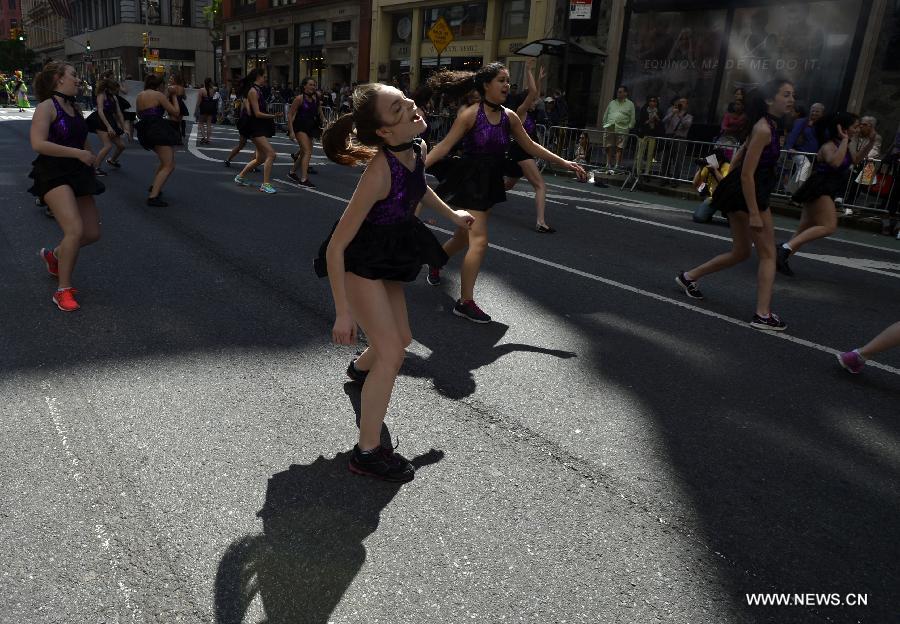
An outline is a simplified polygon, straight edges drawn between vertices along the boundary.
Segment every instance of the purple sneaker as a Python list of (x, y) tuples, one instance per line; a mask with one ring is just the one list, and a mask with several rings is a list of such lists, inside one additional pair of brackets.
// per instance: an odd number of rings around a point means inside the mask
[(840, 365), (849, 372), (853, 374), (859, 374), (862, 370), (865, 364), (865, 360), (860, 355), (857, 351), (848, 351), (850, 352), (841, 353), (836, 356)]

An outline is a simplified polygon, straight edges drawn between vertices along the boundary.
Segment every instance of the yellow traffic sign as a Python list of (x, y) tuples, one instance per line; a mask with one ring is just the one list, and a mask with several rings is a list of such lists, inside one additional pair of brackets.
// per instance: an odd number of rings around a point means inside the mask
[(450, 27), (444, 17), (440, 17), (426, 33), (436, 50), (439, 56), (449, 44), (454, 41), (453, 33)]

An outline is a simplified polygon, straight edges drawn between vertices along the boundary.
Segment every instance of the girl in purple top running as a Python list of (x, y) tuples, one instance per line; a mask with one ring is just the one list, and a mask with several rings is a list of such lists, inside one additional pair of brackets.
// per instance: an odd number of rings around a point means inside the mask
[[(504, 179), (505, 159), (512, 138), (529, 154), (575, 172), (580, 180), (586, 180), (586, 174), (578, 164), (565, 160), (532, 141), (517, 114), (503, 106), (509, 92), (509, 73), (501, 63), (491, 63), (474, 72), (444, 70), (435, 74), (429, 79), (429, 86), (436, 92), (458, 97), (476, 88), (482, 101), (459, 113), (446, 137), (432, 149), (426, 162), (440, 182), (435, 192), (450, 205), (472, 211), (475, 219), (471, 229), (459, 228), (443, 248), (449, 257), (466, 249), (461, 272), (461, 295), (453, 309), (453, 314), (478, 323), (488, 323), (492, 319), (474, 302), (474, 286), (488, 246), (488, 215), (492, 204), (506, 200)], [(463, 145), (463, 158), (441, 162), (461, 140)], [(427, 283), (434, 285), (440, 283), (439, 266), (431, 265)]]
[(731, 173), (720, 182), (714, 192), (711, 205), (716, 210), (722, 210), (728, 217), (733, 242), (731, 250), (676, 276), (675, 281), (691, 299), (704, 299), (695, 281), (704, 276), (731, 267), (747, 259), (755, 245), (758, 258), (757, 296), (756, 311), (750, 324), (754, 328), (773, 331), (783, 331), (787, 325), (770, 309), (776, 266), (773, 220), (769, 209), (769, 199), (778, 181), (776, 167), (780, 154), (779, 132), (776, 120), (792, 110), (794, 103), (794, 88), (792, 82), (782, 79), (775, 79), (749, 93), (747, 97), (748, 123), (752, 124), (751, 134), (732, 161)]
[(819, 148), (813, 173), (793, 195), (792, 200), (802, 205), (801, 219), (796, 232), (790, 240), (777, 247), (777, 271), (789, 276), (795, 275), (789, 265), (789, 258), (805, 244), (834, 234), (837, 228), (835, 197), (842, 196), (848, 185), (852, 167), (858, 164), (874, 145), (874, 135), (862, 149), (852, 154), (848, 148), (850, 136), (856, 134), (859, 128), (859, 117), (853, 113), (841, 112), (817, 121), (814, 127)]
[[(336, 315), (331, 338), (336, 344), (349, 345), (355, 343), (357, 323), (365, 332), (370, 346), (349, 367), (347, 373), (354, 381), (363, 382), (359, 439), (352, 452), (349, 467), (352, 472), (395, 482), (409, 481), (414, 477), (414, 467), (405, 458), (380, 445), (381, 427), (399, 369), (412, 338), (402, 283), (415, 280), (423, 264), (443, 264), (448, 258), (431, 231), (414, 216), (419, 201), (441, 213), (464, 231), (474, 219), (467, 211), (450, 209), (425, 183), (424, 168), (425, 149), (418, 135), (425, 129), (425, 121), (414, 102), (397, 89), (379, 84), (359, 85), (353, 95), (354, 113), (341, 116), (323, 135), (323, 149), (330, 160), (343, 165), (367, 164), (350, 202), (320, 251), (314, 267), (320, 276), (329, 275)], [(355, 128), (354, 143), (349, 140)]]
[(55, 249), (45, 248), (39, 252), (48, 272), (58, 279), (58, 287), (51, 299), (61, 311), (70, 312), (79, 309), (71, 279), (80, 248), (99, 240), (101, 234), (99, 213), (93, 197), (106, 189), (94, 174), (94, 156), (87, 141), (88, 129), (86, 122), (74, 100), (80, 83), (73, 66), (65, 63), (53, 62), (46, 65), (33, 82), (40, 103), (35, 110), (30, 131), (31, 148), (38, 153), (30, 176), (35, 181), (29, 191), (47, 205), (63, 231), (63, 239)]

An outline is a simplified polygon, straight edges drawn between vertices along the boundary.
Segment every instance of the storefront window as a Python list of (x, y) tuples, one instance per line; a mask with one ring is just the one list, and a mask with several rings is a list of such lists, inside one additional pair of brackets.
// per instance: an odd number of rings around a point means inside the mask
[(191, 8), (190, 0), (172, 0), (171, 9), (172, 7), (171, 20), (171, 24), (174, 26), (190, 26), (191, 24), (190, 18)]
[(312, 23), (304, 23), (299, 26), (299, 43), (300, 47), (312, 45)]
[(257, 47), (256, 35), (256, 31), (247, 31), (245, 35), (246, 45), (246, 50), (255, 50)]
[(471, 3), (440, 7), (428, 8), (424, 10), (424, 27), (423, 38), (427, 40), (427, 32), (440, 17), (444, 17), (451, 29), (455, 40), (476, 39), (483, 39), (485, 32), (486, 13), (487, 7), (486, 3)]
[(393, 14), (392, 33), (391, 43), (407, 43), (411, 40), (412, 20), (412, 12), (405, 12), (403, 13), (397, 13)]
[(501, 37), (527, 37), (530, 14), (530, 0), (503, 0)]
[(326, 22), (315, 22), (313, 26), (313, 45), (323, 45), (326, 41)]

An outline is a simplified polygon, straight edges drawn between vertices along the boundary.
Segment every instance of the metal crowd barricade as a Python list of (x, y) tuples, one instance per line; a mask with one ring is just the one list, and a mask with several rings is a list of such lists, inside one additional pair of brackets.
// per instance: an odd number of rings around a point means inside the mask
[(282, 102), (276, 102), (274, 101), (269, 103), (267, 112), (275, 115), (275, 125), (277, 130), (283, 132), (287, 132), (287, 113), (290, 105)]
[[(612, 169), (614, 174), (624, 175), (623, 187), (630, 181), (637, 155), (638, 142), (636, 135), (612, 133), (606, 130), (553, 126), (544, 129), (541, 143), (548, 150), (567, 160), (573, 160), (590, 169), (607, 171)], [(623, 138), (621, 159), (617, 168), (615, 166), (617, 149), (615, 144), (608, 149), (605, 144), (614, 138)], [(549, 164), (551, 170), (555, 169)]]
[(851, 211), (855, 213), (874, 212), (882, 216), (886, 212), (890, 212), (890, 206), (894, 205), (894, 213), (891, 217), (896, 218), (896, 204), (898, 200), (896, 185), (897, 177), (900, 172), (897, 160), (893, 158), (887, 161), (882, 159), (865, 159), (856, 167), (852, 171), (842, 199), (842, 206), (845, 211)]

